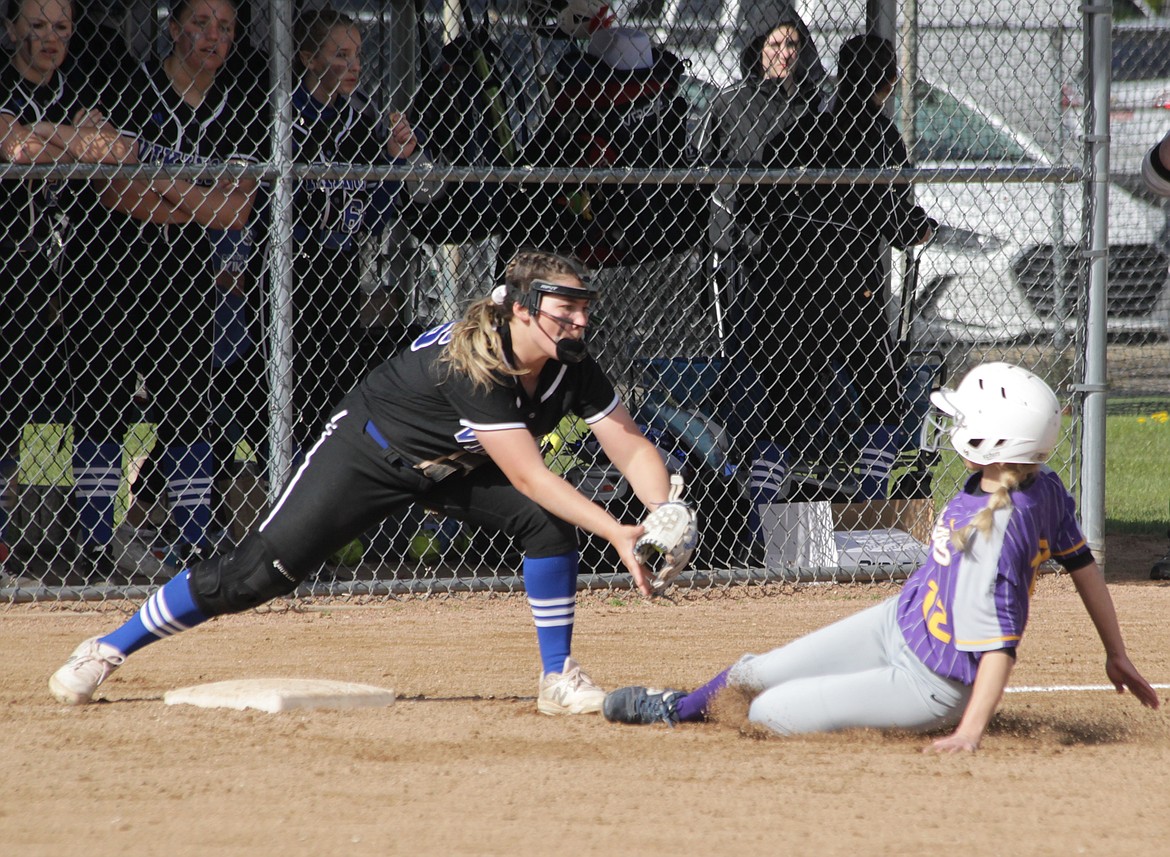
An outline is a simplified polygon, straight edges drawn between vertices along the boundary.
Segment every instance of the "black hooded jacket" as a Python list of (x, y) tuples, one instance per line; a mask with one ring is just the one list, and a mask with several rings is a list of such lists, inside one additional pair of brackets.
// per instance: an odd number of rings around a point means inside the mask
[[(767, 159), (767, 142), (788, 132), (804, 116), (819, 110), (825, 73), (807, 26), (793, 9), (785, 8), (754, 34), (740, 55), (741, 80), (717, 93), (709, 105), (701, 146), (704, 161), (714, 167), (760, 166)], [(762, 48), (770, 34), (780, 26), (792, 26), (800, 35), (801, 45), (792, 74), (794, 89), (790, 91), (784, 80), (764, 78), (762, 70)], [(733, 216), (746, 189), (722, 185), (714, 191), (711, 219), (711, 241), (718, 250), (727, 253), (735, 244), (754, 245), (756, 239), (749, 231), (742, 240), (738, 237)]]
[[(803, 114), (819, 109), (825, 72), (807, 26), (794, 9), (788, 8), (780, 11), (772, 21), (754, 35), (742, 52), (740, 59), (741, 80), (717, 93), (710, 104), (703, 143), (704, 157), (711, 164), (758, 164), (765, 159), (767, 142), (790, 129)], [(801, 44), (792, 76), (795, 89), (790, 92), (784, 81), (764, 78), (762, 71), (762, 49), (769, 35), (780, 26), (791, 26), (799, 33)]]

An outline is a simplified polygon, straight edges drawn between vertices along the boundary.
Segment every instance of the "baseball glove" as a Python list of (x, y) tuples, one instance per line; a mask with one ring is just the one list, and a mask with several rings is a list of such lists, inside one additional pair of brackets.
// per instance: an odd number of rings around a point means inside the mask
[[(698, 534), (696, 513), (684, 502), (675, 500), (662, 504), (647, 516), (643, 522), (645, 533), (635, 542), (634, 551), (638, 560), (649, 567), (653, 573), (651, 584), (654, 594), (661, 594), (669, 585), (687, 566), (696, 549)], [(657, 556), (661, 557), (656, 571), (652, 562)]]

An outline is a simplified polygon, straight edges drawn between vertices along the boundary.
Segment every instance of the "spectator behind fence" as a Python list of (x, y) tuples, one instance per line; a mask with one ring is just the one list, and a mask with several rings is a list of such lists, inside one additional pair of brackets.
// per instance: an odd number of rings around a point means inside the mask
[[(709, 106), (700, 145), (704, 159), (713, 167), (762, 166), (768, 154), (767, 143), (778, 135), (788, 132), (803, 115), (820, 110), (825, 73), (807, 26), (794, 9), (785, 8), (751, 38), (740, 57), (741, 81), (716, 93)], [(734, 186), (721, 186), (714, 195), (711, 222), (711, 240), (715, 250), (727, 254), (740, 242), (733, 216), (736, 196)], [(743, 236), (743, 244), (753, 246), (755, 235)]]
[[(85, 182), (60, 179), (19, 179), (7, 174), (0, 195), (0, 221), (5, 225), (0, 250), (5, 282), (0, 287), (0, 461), (4, 461), (0, 482), (14, 474), (15, 507), (9, 529), (0, 518), (0, 543), (7, 541), (12, 552), (4, 568), (36, 574), (46, 566), (33, 560), (75, 553), (69, 505), (70, 457), (68, 422), (72, 419), (66, 336), (61, 317), (66, 281), (77, 255), (84, 251), (76, 239), (73, 224), (95, 200)], [(13, 165), (85, 163), (115, 163), (133, 158), (131, 148), (95, 108), (96, 98), (76, 66), (64, 67), (73, 33), (73, 8), (70, 0), (9, 0), (5, 9), (5, 27), (15, 49), (0, 74), (0, 159)]]
[[(147, 419), (158, 426), (151, 470), (164, 478), (177, 541), (186, 546), (204, 546), (211, 518), (212, 449), (209, 427), (216, 258), (210, 232), (245, 228), (255, 199), (255, 181), (207, 178), (191, 180), (156, 174), (147, 179), (113, 181), (101, 197), (113, 224), (100, 262), (110, 300), (103, 309), (109, 337), (89, 340), (91, 352), (81, 360), (82, 399), (112, 397), (128, 402), (133, 392), (147, 400)], [(178, 0), (166, 25), (174, 47), (161, 62), (151, 58), (111, 80), (104, 98), (111, 119), (127, 137), (136, 138), (140, 162), (162, 166), (217, 164), (252, 161), (266, 152), (267, 118), (262, 94), (221, 72), (235, 41), (236, 11), (232, 0)], [(82, 513), (96, 532), (111, 528), (121, 452), (117, 436), (90, 437), (80, 446), (76, 469), (87, 493)], [(148, 508), (139, 495), (111, 540), (119, 569), (152, 576), (165, 570), (151, 550), (158, 534), (146, 526)], [(128, 353), (132, 371), (111, 379), (99, 375), (108, 353), (118, 351)], [(135, 485), (137, 494), (157, 494), (149, 475)]]
[[(435, 54), (428, 39), (420, 40), (420, 80), (414, 101), (422, 127), (426, 129), (428, 159), (442, 165), (486, 167), (514, 164), (524, 129), (522, 122), (523, 103), (517, 103), (519, 70), (510, 64), (492, 37), (488, 24), (474, 21), (470, 7), (464, 4), (464, 30)], [(514, 232), (524, 202), (516, 184), (465, 180), (445, 182), (435, 198), (397, 207), (403, 221), (417, 240), (434, 245), (482, 242), (494, 233)]]
[[(778, 473), (793, 459), (819, 460), (833, 471), (839, 463), (857, 470), (858, 485), (853, 488), (863, 498), (886, 497), (891, 469), (903, 442), (902, 358), (885, 312), (887, 293), (882, 259), (886, 241), (901, 249), (931, 239), (935, 223), (913, 200), (910, 187), (857, 181), (851, 184), (776, 188), (760, 194), (739, 213), (747, 225), (760, 230), (767, 252), (759, 255), (749, 291), (758, 302), (779, 294), (783, 299), (761, 305), (754, 336), (761, 345), (753, 360), (767, 398), (767, 436), (780, 440), (755, 470), (773, 468), (772, 486), (784, 484)], [(878, 36), (850, 37), (839, 50), (837, 92), (828, 110), (816, 116), (809, 114), (792, 132), (771, 140), (769, 158), (777, 166), (835, 169), (888, 168), (908, 166), (908, 156), (897, 129), (882, 110), (898, 78), (894, 46)], [(818, 431), (821, 427), (807, 416), (811, 410), (829, 431), (843, 424), (852, 435), (841, 441)], [(810, 389), (822, 398), (810, 404), (803, 396)]]
[[(379, 232), (392, 211), (400, 183), (371, 181), (360, 176), (302, 180), (296, 191), (294, 318), (294, 441), (303, 446), (313, 438), (334, 404), (359, 381), (370, 364), (390, 355), (360, 321), (364, 295), (359, 285), (361, 244), (371, 232)], [(310, 11), (298, 19), (294, 33), (301, 79), (294, 93), (293, 157), (299, 163), (343, 169), (350, 166), (404, 164), (422, 155), (418, 140), (404, 114), (391, 111), (384, 123), (370, 113), (368, 102), (357, 92), (361, 71), (362, 35), (352, 18), (332, 10)]]
[[(763, 12), (754, 13), (756, 29), (740, 56), (741, 81), (716, 93), (708, 109), (700, 145), (705, 160), (715, 169), (764, 166), (769, 155), (768, 142), (778, 135), (788, 134), (802, 117), (820, 110), (825, 72), (806, 24), (793, 9), (785, 9), (762, 18)], [(764, 305), (789, 301), (782, 288), (746, 293), (743, 289), (756, 252), (767, 253), (750, 227), (741, 227), (734, 217), (739, 199), (751, 194), (729, 185), (716, 188), (712, 199), (710, 240), (719, 258), (718, 276), (727, 289), (727, 298), (732, 310), (728, 339), (730, 371), (726, 382), (730, 400), (724, 416), (733, 439), (736, 457), (754, 462), (749, 480), (753, 494), (774, 495), (776, 485), (787, 487), (787, 469), (779, 450), (785, 441), (772, 420), (762, 420), (758, 404), (770, 398), (752, 369), (752, 355), (765, 359), (776, 356), (759, 354), (762, 344), (752, 320), (771, 311)], [(800, 395), (798, 387), (790, 395)]]
[[(625, 26), (593, 31), (584, 52), (570, 50), (555, 69), (550, 109), (541, 133), (535, 136), (525, 156), (533, 163), (607, 171), (624, 168), (687, 168), (697, 162), (698, 154), (687, 138), (688, 103), (679, 91), (684, 64), (676, 55), (652, 43), (648, 34)], [(558, 235), (543, 236), (591, 266), (626, 266), (689, 252), (702, 245), (707, 231), (708, 188), (695, 185), (643, 182), (635, 184), (574, 183), (559, 189), (543, 208), (530, 212), (550, 223), (562, 222), (566, 212), (574, 221)], [(504, 245), (523, 243), (529, 233), (506, 235)], [(524, 229), (530, 228), (527, 216), (520, 216)], [(539, 195), (529, 195), (529, 202), (536, 205)]]

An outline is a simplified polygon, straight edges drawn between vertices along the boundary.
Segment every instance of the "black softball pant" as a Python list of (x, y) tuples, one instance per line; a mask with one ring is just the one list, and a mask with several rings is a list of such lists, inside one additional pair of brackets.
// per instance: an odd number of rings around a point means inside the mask
[(358, 390), (343, 399), (259, 529), (262, 538), (289, 573), (302, 581), (333, 553), (383, 520), (403, 513), (412, 502), (474, 526), (505, 533), (519, 540), (526, 558), (538, 558), (561, 555), (578, 550), (576, 527), (556, 517), (519, 492), (496, 465), (489, 462), (464, 475), (456, 474), (437, 482), (424, 476), (391, 448), (384, 448), (366, 428), (371, 417)]
[(37, 252), (20, 252), (6, 242), (0, 242), (0, 259), (5, 280), (0, 289), (0, 460), (8, 453), (16, 455), (24, 424), (31, 422), (69, 422), (71, 393), (64, 329), (58, 318), (59, 310), (57, 289), (58, 277), (47, 257)]
[(74, 350), (74, 372), (79, 406), (77, 420), (81, 434), (99, 442), (122, 435), (141, 378), (149, 397), (145, 418), (158, 424), (159, 450), (175, 443), (189, 445), (208, 438), (213, 339), (214, 285), (208, 269), (210, 250), (204, 229), (196, 225), (174, 226), (140, 225), (116, 214), (88, 239), (99, 245), (88, 247), (68, 274), (72, 286), (66, 317)]

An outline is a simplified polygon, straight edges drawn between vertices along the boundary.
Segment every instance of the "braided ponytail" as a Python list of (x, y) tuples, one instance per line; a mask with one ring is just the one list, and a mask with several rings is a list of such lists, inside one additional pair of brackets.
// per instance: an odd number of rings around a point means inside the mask
[(987, 505), (976, 514), (968, 525), (960, 529), (951, 531), (951, 542), (960, 553), (966, 551), (976, 534), (988, 535), (992, 529), (995, 511), (1011, 507), (1011, 492), (1017, 489), (1026, 478), (1037, 470), (1040, 465), (1032, 464), (1003, 463), (999, 487), (990, 495)]

